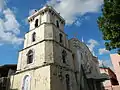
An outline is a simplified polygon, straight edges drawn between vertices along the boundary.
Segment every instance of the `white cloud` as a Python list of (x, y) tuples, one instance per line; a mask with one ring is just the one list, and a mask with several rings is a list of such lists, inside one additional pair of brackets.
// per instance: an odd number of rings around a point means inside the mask
[(4, 17), (5, 17), (4, 22), (6, 32), (7, 31), (11, 31), (16, 34), (19, 34), (20, 32), (19, 28), (20, 26), (20, 25), (17, 21), (14, 14), (13, 13), (10, 9), (7, 9), (3, 11)]
[(82, 22), (81, 22), (77, 20), (75, 23), (76, 26), (81, 26)]
[(34, 11), (37, 9), (31, 9), (33, 10), (29, 10), (29, 15), (31, 15), (36, 12)]
[(0, 12), (4, 9), (5, 1), (6, 0), (0, 0)]
[(91, 39), (88, 41), (87, 47), (88, 46), (90, 50), (93, 54), (94, 55), (95, 55), (94, 50), (94, 48), (98, 45), (100, 44), (95, 40)]
[(99, 62), (99, 66), (102, 67), (108, 67), (112, 69), (114, 72), (113, 66), (110, 60), (98, 60)]
[(66, 21), (67, 24), (71, 24), (77, 20), (78, 18), (77, 17), (81, 16), (89, 12), (92, 13), (98, 12), (99, 11), (102, 4), (103, 4), (103, 0), (50, 0), (46, 3), (49, 5), (53, 6), (63, 17)]
[(104, 48), (100, 48), (99, 51), (99, 53), (100, 55), (105, 54), (109, 54), (111, 52), (109, 51)]
[(75, 25), (77, 26), (81, 26), (83, 21), (85, 20), (89, 20), (91, 18), (88, 16), (83, 16), (81, 17), (75, 21), (74, 22)]
[(19, 23), (16, 19), (15, 15), (11, 9), (7, 7), (6, 3), (5, 5), (5, 0), (0, 0), (0, 13), (2, 13), (3, 17), (4, 18), (0, 18), (0, 44), (3, 45), (5, 43), (13, 44), (17, 44), (18, 45), (22, 43), (23, 39), (18, 37), (19, 33), (20, 35), (20, 31), (19, 27), (20, 29), (20, 24)]
[(98, 60), (100, 68), (101, 67), (103, 66), (103, 60)]

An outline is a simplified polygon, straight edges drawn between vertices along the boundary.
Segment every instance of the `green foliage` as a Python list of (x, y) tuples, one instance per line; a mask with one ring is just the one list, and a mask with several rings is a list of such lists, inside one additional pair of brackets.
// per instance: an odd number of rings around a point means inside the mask
[(104, 0), (104, 4), (102, 9), (103, 15), (98, 18), (98, 23), (100, 30), (101, 31), (103, 35), (103, 39), (106, 41), (105, 44), (107, 50), (117, 49), (119, 54), (120, 54), (120, 0)]

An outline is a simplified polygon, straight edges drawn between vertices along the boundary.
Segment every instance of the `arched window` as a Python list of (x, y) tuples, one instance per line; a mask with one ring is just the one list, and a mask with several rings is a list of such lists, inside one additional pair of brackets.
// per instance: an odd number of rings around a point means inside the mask
[(33, 43), (36, 39), (36, 35), (35, 31), (32, 35), (32, 41)]
[(56, 20), (56, 25), (59, 29), (59, 22), (60, 21)]
[(30, 76), (28, 75), (26, 75), (23, 80), (22, 89), (23, 90), (30, 90)]
[(62, 53), (62, 57), (63, 63), (66, 63), (66, 58), (67, 54), (65, 50), (63, 50)]
[(70, 79), (69, 74), (66, 74), (65, 79), (66, 77), (66, 90), (70, 90)]
[(38, 19), (36, 19), (35, 22), (35, 28), (38, 27)]
[(59, 35), (59, 41), (61, 44), (63, 39), (61, 38), (63, 37), (61, 33)]
[(29, 51), (27, 54), (27, 64), (29, 64), (33, 62), (33, 52), (34, 51), (30, 50)]

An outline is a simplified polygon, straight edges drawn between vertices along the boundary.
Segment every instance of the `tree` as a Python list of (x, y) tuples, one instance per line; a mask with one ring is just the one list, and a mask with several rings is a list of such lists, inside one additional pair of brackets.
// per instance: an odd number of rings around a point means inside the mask
[(104, 0), (104, 4), (102, 8), (102, 13), (103, 11), (102, 17), (101, 15), (98, 19), (98, 23), (100, 30), (101, 31), (103, 35), (103, 39), (105, 40), (105, 45), (107, 50), (109, 50), (109, 51), (114, 49), (117, 50), (118, 54), (120, 54), (120, 0)]

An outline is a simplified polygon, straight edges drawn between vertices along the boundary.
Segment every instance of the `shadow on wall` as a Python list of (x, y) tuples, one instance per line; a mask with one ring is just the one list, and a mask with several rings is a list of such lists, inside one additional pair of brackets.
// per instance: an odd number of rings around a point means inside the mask
[(1, 77), (0, 80), (0, 90), (19, 90), (17, 89), (10, 89), (10, 85), (11, 85), (10, 81), (10, 77)]
[(0, 80), (0, 90), (9, 90), (10, 88), (10, 78), (8, 77), (1, 77)]
[[(10, 78), (12, 74), (13, 76), (16, 70), (17, 65), (15, 64), (16, 65), (12, 64), (10, 65), (6, 65), (0, 66), (0, 90), (11, 90), (10, 87), (11, 85)], [(19, 89), (15, 89), (13, 90), (17, 90)]]

